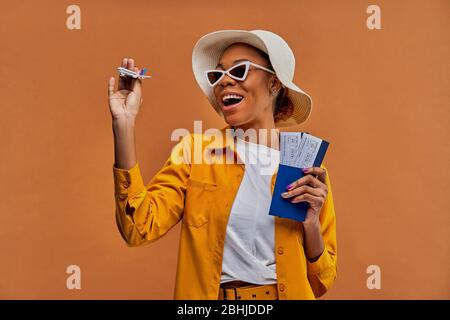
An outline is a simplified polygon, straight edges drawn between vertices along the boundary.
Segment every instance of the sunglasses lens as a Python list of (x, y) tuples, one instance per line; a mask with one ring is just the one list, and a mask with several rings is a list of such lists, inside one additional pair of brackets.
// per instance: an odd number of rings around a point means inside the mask
[(231, 75), (232, 75), (238, 78), (243, 79), (244, 76), (246, 71), (246, 65), (242, 65), (238, 66), (229, 71)]
[(207, 75), (208, 81), (212, 84), (216, 83), (220, 78), (222, 75), (222, 73), (220, 72), (214, 71), (210, 71), (212, 72), (208, 72)]

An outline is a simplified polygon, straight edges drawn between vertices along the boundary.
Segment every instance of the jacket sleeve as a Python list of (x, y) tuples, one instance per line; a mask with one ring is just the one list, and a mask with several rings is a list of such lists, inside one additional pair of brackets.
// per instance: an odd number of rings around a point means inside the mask
[(176, 144), (169, 157), (161, 168), (145, 187), (138, 163), (132, 168), (128, 170), (116, 168), (113, 164), (114, 187), (115, 191), (116, 221), (119, 231), (129, 247), (137, 246), (152, 242), (163, 236), (174, 226), (179, 222), (183, 215), (184, 207), (185, 193), (190, 172), (191, 135), (187, 135)]
[[(327, 170), (326, 182), (328, 189), (328, 193), (320, 215), (321, 230), (324, 242), (324, 250), (319, 258), (314, 262), (307, 261), (307, 265), (308, 279), (312, 288), (316, 298), (321, 296), (327, 292), (335, 281), (337, 274), (337, 254), (336, 231), (336, 220), (331, 186), (329, 176)], [(324, 165), (320, 166), (326, 169)]]

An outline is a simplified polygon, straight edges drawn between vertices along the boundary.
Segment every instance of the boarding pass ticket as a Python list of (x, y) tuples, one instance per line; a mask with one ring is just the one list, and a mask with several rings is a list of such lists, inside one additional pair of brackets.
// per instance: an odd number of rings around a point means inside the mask
[(307, 133), (299, 132), (280, 132), (280, 164), (282, 164), (300, 168), (307, 168), (313, 166), (323, 140)]

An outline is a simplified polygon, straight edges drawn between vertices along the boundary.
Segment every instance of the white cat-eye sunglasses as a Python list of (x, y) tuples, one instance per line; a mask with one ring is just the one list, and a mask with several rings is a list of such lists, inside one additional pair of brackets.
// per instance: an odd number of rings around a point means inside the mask
[(216, 70), (218, 69), (210, 70), (206, 70), (205, 73), (209, 86), (214, 87), (225, 75), (225, 74), (234, 79), (240, 81), (244, 81), (248, 74), (249, 68), (250, 70), (250, 65), (256, 68), (266, 71), (275, 75), (274, 71), (254, 63), (250, 61), (245, 61), (233, 66), (226, 70)]

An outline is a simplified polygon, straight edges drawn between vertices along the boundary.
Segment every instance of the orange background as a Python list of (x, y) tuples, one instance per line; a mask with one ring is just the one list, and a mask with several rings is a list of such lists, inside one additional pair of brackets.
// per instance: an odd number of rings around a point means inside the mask
[[(220, 29), (266, 29), (281, 35), (290, 45), (297, 59), (295, 82), (313, 97), (313, 111), (309, 121), (293, 130), (308, 131), (332, 142), (325, 160), (331, 178), (337, 215), (338, 257), (338, 279), (324, 299), (381, 299), (450, 298), (449, 195), (449, 139), (450, 1), (260, 1), (29, 1), (11, 2), (2, 7), (0, 22), (1, 157), (0, 252), (0, 299), (28, 298), (87, 299), (102, 298), (171, 299), (174, 285), (179, 233), (179, 226), (153, 245), (137, 248), (127, 248), (115, 225), (112, 166), (114, 160), (111, 121), (107, 103), (107, 81), (124, 57), (133, 57), (139, 66), (146, 66), (154, 78), (144, 81), (144, 101), (137, 123), (137, 142), (138, 158), (146, 183), (162, 165), (173, 145), (169, 136), (174, 129), (183, 127), (193, 131), (193, 120), (203, 120), (203, 128), (220, 127), (226, 124), (217, 116), (196, 84), (191, 67), (192, 47), (203, 34)], [(81, 290), (67, 290), (66, 285), (66, 267), (72, 263), (81, 267)], [(368, 30), (366, 8), (371, 4), (380, 5), (382, 30)], [(75, 3), (81, 7), (81, 30), (68, 30), (66, 7)], [(366, 268), (373, 263), (381, 268), (381, 290), (368, 290)]]

